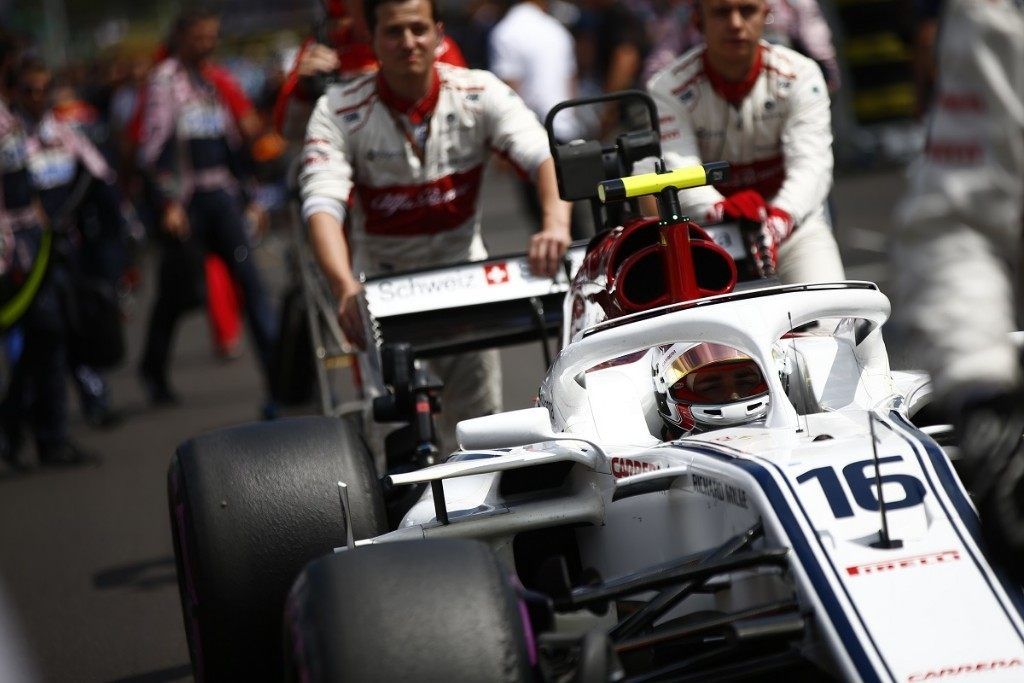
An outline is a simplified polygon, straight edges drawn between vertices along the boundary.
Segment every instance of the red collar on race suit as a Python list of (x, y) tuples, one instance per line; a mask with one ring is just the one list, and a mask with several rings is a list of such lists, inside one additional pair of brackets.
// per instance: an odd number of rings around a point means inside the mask
[(707, 57), (707, 50), (703, 52), (702, 59), (705, 72), (714, 91), (731, 104), (735, 106), (740, 104), (753, 88), (763, 68), (763, 46), (759, 45), (754, 61), (749, 72), (742, 81), (734, 82), (728, 81), (712, 67)]
[(468, 65), (462, 52), (455, 41), (445, 34), (435, 53), (438, 62), (444, 63), (468, 69)]
[(436, 68), (434, 67), (430, 89), (424, 97), (415, 103), (401, 97), (391, 90), (382, 74), (378, 72), (377, 79), (378, 92), (382, 102), (395, 112), (406, 116), (413, 125), (420, 125), (432, 113), (436, 106), (439, 98), (441, 77)]

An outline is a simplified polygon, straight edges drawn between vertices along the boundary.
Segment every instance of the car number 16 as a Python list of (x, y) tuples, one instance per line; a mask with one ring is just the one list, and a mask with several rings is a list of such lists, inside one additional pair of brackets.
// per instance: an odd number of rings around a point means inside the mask
[[(878, 511), (880, 507), (878, 495), (875, 490), (875, 462), (872, 458), (848, 464), (842, 468), (842, 476), (846, 481), (856, 506), (868, 511)], [(855, 513), (848, 497), (843, 488), (836, 470), (831, 465), (810, 470), (797, 477), (797, 482), (802, 484), (812, 480), (817, 480), (835, 517), (839, 518), (852, 517)], [(882, 487), (888, 484), (896, 485), (902, 488), (903, 493), (902, 497), (891, 501), (886, 497), (885, 504), (887, 511), (916, 506), (922, 502), (926, 492), (920, 480), (909, 474), (888, 474), (880, 476), (879, 481)], [(878, 459), (879, 465), (903, 460), (902, 456), (889, 456)]]

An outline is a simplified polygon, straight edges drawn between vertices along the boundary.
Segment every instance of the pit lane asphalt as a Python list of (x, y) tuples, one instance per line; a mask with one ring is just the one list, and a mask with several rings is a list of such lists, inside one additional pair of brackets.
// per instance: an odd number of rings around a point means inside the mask
[[(242, 357), (228, 364), (213, 359), (205, 318), (194, 313), (180, 326), (173, 365), (173, 382), (183, 400), (179, 407), (156, 410), (147, 406), (134, 374), (151, 292), (144, 288), (129, 327), (129, 364), (109, 375), (115, 404), (127, 417), (118, 428), (103, 432), (89, 430), (76, 415), (72, 428), (75, 440), (103, 456), (101, 465), (14, 475), (0, 466), (0, 584), (13, 608), (17, 645), (24, 650), (41, 680), (158, 683), (191, 679), (178, 601), (165, 498), (165, 468), (176, 445), (196, 433), (257, 419), (261, 389), (251, 351), (246, 347)], [(901, 169), (840, 177), (833, 193), (837, 231), (849, 277), (886, 283), (885, 243), (893, 207), (905, 188)], [(507, 171), (490, 171), (484, 188), (485, 236), (492, 253), (509, 253), (524, 248), (528, 232), (520, 211), (518, 187)], [(503, 350), (506, 409), (529, 406), (543, 372), (543, 361), (536, 343)], [(271, 236), (257, 254), (276, 294), (284, 284), (283, 236)], [(147, 285), (152, 282), (154, 269), (148, 269)]]

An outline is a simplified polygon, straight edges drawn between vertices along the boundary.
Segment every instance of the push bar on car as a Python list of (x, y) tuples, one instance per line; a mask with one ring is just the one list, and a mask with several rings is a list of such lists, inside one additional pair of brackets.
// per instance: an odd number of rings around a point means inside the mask
[(603, 203), (617, 202), (646, 195), (656, 195), (666, 188), (687, 189), (720, 182), (727, 178), (729, 166), (728, 162), (712, 162), (700, 165), (686, 167), (662, 173), (651, 173), (602, 181), (598, 186), (598, 196)]

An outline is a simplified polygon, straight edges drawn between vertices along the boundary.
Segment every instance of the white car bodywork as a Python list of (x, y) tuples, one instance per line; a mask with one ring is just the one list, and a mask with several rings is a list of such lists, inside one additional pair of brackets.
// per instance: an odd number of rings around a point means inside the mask
[[(890, 372), (880, 329), (890, 312), (887, 298), (867, 282), (768, 288), (680, 304), (609, 321), (578, 333), (556, 358), (540, 389), (540, 407), (460, 423), (462, 450), (442, 465), (390, 478), (394, 484), (433, 482), (451, 521), (442, 523), (430, 489), (395, 531), (359, 544), (448, 536), (483, 538), (511, 563), (514, 534), (533, 529), (572, 525), (583, 564), (609, 580), (717, 546), (761, 520), (765, 545), (788, 548), (786, 571), (762, 568), (732, 573), (727, 590), (696, 596), (672, 613), (712, 609), (729, 612), (795, 595), (811, 624), (800, 650), (823, 669), (849, 680), (911, 681), (944, 680), (970, 674), (970, 680), (1024, 680), (1024, 623), (1021, 591), (990, 566), (980, 548), (977, 515), (945, 452), (908, 419), (929, 394), (923, 375)], [(712, 431), (662, 443), (647, 350), (681, 341), (711, 341), (737, 348), (757, 361), (769, 383), (770, 409), (763, 423)], [(505, 496), (500, 489), (503, 472), (568, 462), (572, 471), (559, 487)], [(882, 523), (879, 498), (884, 499), (889, 536), (902, 547), (877, 547)], [(828, 334), (789, 334), (817, 320)], [(876, 458), (882, 493), (876, 486)]]

